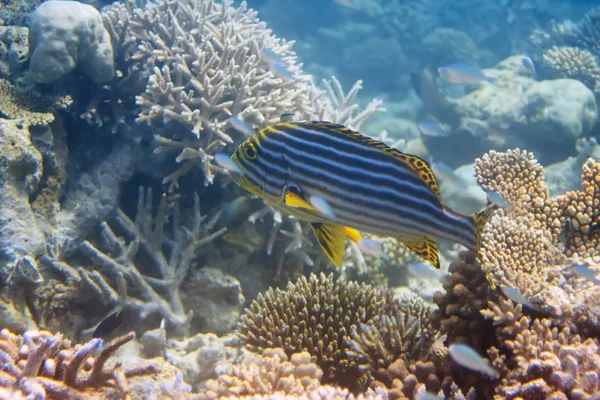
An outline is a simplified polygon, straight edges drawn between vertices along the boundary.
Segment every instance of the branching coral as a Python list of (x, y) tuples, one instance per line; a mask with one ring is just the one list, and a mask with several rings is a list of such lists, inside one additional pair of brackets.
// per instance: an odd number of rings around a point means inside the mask
[(93, 339), (85, 344), (72, 346), (70, 341), (63, 338), (61, 334), (54, 335), (46, 331), (29, 331), (21, 336), (14, 335), (6, 329), (0, 332), (0, 358), (2, 362), (2, 368), (0, 372), (0, 386), (13, 389), (31, 398), (80, 399), (90, 399), (99, 397), (102, 392), (112, 387), (116, 387), (122, 397), (127, 397), (129, 392), (127, 379), (133, 376), (150, 374), (158, 372), (160, 368), (154, 363), (147, 363), (126, 367), (120, 364), (109, 367), (105, 364), (120, 347), (134, 339), (135, 335), (131, 333), (114, 339), (106, 344), (100, 339)]
[[(184, 222), (177, 203), (170, 208), (165, 195), (161, 197), (156, 214), (152, 214), (153, 200), (152, 191), (140, 188), (139, 193), (137, 214), (133, 221), (122, 211), (117, 209), (115, 217), (102, 224), (100, 241), (85, 241), (78, 250), (97, 267), (92, 270), (81, 267), (76, 270), (67, 264), (49, 254), (47, 258), (51, 265), (68, 277), (77, 281), (98, 299), (112, 307), (121, 306), (133, 309), (140, 313), (142, 318), (155, 313), (166, 319), (169, 325), (178, 329), (186, 329), (192, 316), (185, 308), (181, 298), (180, 289), (187, 276), (199, 248), (207, 244), (224, 233), (225, 229), (213, 230), (218, 214), (208, 218), (200, 213), (199, 197), (195, 195), (191, 218), (188, 223)], [(173, 230), (171, 236), (164, 233), (165, 227), (170, 222)]]
[(200, 398), (215, 399), (232, 397), (241, 398), (246, 396), (282, 394), (299, 396), (319, 387), (322, 374), (316, 364), (312, 363), (310, 354), (305, 352), (292, 354), (289, 358), (281, 348), (265, 349), (262, 354), (247, 359), (241, 364), (232, 366), (229, 370), (222, 374), (215, 380), (208, 381), (206, 385), (208, 391)]
[(576, 47), (562, 46), (554, 46), (543, 54), (543, 59), (546, 65), (550, 70), (555, 78), (566, 78), (578, 80), (595, 92), (600, 92), (600, 68), (597, 64), (594, 55), (588, 51)]
[(578, 45), (596, 55), (600, 55), (600, 8), (596, 7), (588, 12), (580, 22), (575, 27), (576, 40)]

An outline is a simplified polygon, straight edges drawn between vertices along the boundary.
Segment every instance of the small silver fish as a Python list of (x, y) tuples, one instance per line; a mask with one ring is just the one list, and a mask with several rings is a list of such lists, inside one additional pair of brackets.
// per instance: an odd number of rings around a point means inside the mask
[(276, 76), (285, 79), (294, 80), (295, 78), (292, 74), (288, 69), (285, 64), (281, 63), (271, 63), (270, 66), (270, 71)]
[(235, 116), (234, 116), (230, 118), (229, 118), (227, 122), (236, 130), (243, 134), (244, 136), (249, 137), (253, 135), (254, 135), (255, 131), (249, 124), (239, 117)]
[(533, 78), (536, 79), (537, 79), (537, 74), (536, 70), (535, 65), (532, 59), (526, 56), (524, 56), (521, 61), (522, 61), (523, 66), (528, 69), (531, 73)]
[(387, 256), (384, 252), (381, 246), (381, 243), (373, 239), (363, 238), (358, 243), (359, 248), (365, 253), (372, 256), (383, 258)]
[(417, 123), (418, 128), (422, 135), (437, 137), (448, 137), (451, 133), (450, 131), (445, 129), (436, 122), (431, 120), (422, 120)]
[(282, 64), (283, 60), (281, 56), (274, 51), (268, 48), (262, 48), (260, 51), (261, 58), (268, 62), (269, 63), (278, 63)]
[(509, 208), (509, 205), (497, 191), (492, 190), (486, 193), (488, 201), (489, 201), (499, 207), (504, 209)]
[(496, 79), (487, 75), (479, 68), (471, 64), (463, 62), (459, 62), (438, 68), (438, 72), (441, 77), (448, 82), (452, 83), (467, 84), (473, 84), (483, 82), (492, 82)]
[(531, 309), (535, 309), (534, 304), (529, 301), (521, 292), (519, 289), (511, 287), (501, 287), (502, 291), (507, 298), (516, 303), (518, 303)]
[(334, 0), (334, 2), (342, 6), (356, 10), (360, 9), (359, 8), (352, 0)]
[(430, 392), (425, 391), (423, 392), (418, 392), (414, 395), (414, 399), (417, 400), (438, 400), (442, 399), (435, 394)]
[(425, 279), (436, 280), (440, 280), (442, 276), (440, 272), (427, 264), (423, 263), (414, 263), (409, 265), (408, 270), (411, 275), (418, 278)]
[(294, 116), (295, 118), (295, 113), (290, 111), (291, 112), (284, 112), (280, 117), (280, 122), (293, 122)]
[(324, 198), (320, 196), (316, 195), (312, 195), (309, 199), (309, 203), (322, 215), (332, 220), (335, 220), (335, 215), (330, 206)]
[(488, 361), (482, 358), (474, 349), (467, 345), (458, 343), (454, 343), (449, 347), (448, 351), (453, 360), (458, 364), (475, 372), (479, 372), (494, 378), (498, 377), (498, 372), (489, 365)]
[(227, 155), (224, 153), (214, 154), (214, 160), (216, 164), (227, 171), (231, 173), (242, 174), (242, 172), (238, 165)]
[(596, 275), (594, 271), (593, 271), (588, 267), (585, 265), (581, 264), (574, 267), (573, 268), (573, 272), (579, 277), (590, 281), (594, 283), (595, 284), (600, 284), (600, 280)]

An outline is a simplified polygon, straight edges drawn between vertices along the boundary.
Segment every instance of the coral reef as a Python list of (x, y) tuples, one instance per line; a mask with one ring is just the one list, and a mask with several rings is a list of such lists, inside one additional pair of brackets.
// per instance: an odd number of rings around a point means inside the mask
[(28, 28), (19, 26), (0, 26), (0, 79), (8, 79), (21, 73), (27, 67), (29, 49), (28, 40)]
[(391, 292), (368, 285), (349, 282), (329, 276), (312, 274), (308, 279), (301, 277), (297, 282), (289, 284), (286, 290), (270, 290), (256, 299), (241, 317), (237, 333), (248, 349), (259, 352), (270, 347), (281, 347), (288, 356), (300, 351), (306, 351), (323, 372), (322, 382), (338, 385), (348, 388), (354, 392), (365, 389), (372, 379), (373, 371), (386, 368), (399, 358), (412, 362), (427, 353), (437, 334), (435, 330), (429, 328), (426, 320), (432, 311), (419, 300), (412, 298), (394, 300)]
[(46, 331), (29, 331), (20, 336), (5, 329), (0, 332), (0, 355), (3, 365), (0, 375), (0, 386), (14, 391), (16, 397), (19, 392), (31, 398), (53, 398), (90, 399), (98, 397), (111, 398), (129, 397), (128, 378), (139, 375), (157, 374), (161, 366), (152, 362), (143, 362), (132, 365), (119, 364), (108, 367), (107, 362), (117, 350), (135, 337), (133, 333), (118, 337), (107, 343), (100, 339), (93, 339), (84, 344), (73, 345), (60, 334), (53, 335)]

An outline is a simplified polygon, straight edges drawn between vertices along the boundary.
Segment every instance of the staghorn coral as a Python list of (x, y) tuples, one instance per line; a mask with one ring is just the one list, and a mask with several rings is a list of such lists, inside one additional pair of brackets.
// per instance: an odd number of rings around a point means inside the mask
[[(81, 299), (92, 297), (103, 304), (113, 307), (121, 306), (139, 312), (142, 318), (157, 314), (166, 320), (170, 327), (180, 330), (187, 330), (193, 313), (187, 311), (183, 304), (180, 291), (199, 249), (224, 233), (226, 229), (212, 230), (219, 214), (209, 217), (201, 215), (199, 198), (195, 194), (191, 217), (188, 223), (183, 221), (178, 203), (169, 205), (165, 195), (161, 196), (157, 211), (153, 216), (153, 190), (140, 187), (138, 193), (138, 205), (136, 217), (133, 221), (121, 210), (117, 210), (114, 217), (101, 224), (99, 240), (87, 240), (78, 248), (78, 253), (84, 256), (85, 263), (93, 265), (94, 269), (82, 267), (75, 268), (62, 260), (59, 251), (55, 254), (50, 250), (44, 259), (68, 281), (73, 282), (83, 290)], [(172, 229), (171, 235), (164, 232), (168, 222)]]
[(584, 339), (567, 328), (554, 327), (551, 319), (530, 319), (524, 316), (519, 321), (521, 328), (514, 338), (504, 341), (504, 345), (509, 351), (510, 359), (498, 353), (497, 349), (490, 349), (490, 355), (494, 367), (507, 372), (505, 376), (496, 388), (494, 398), (499, 400), (523, 398), (530, 399), (540, 398), (551, 399), (582, 399), (600, 393), (600, 347), (597, 339)]
[(566, 78), (578, 80), (584, 84), (590, 89), (596, 92), (600, 92), (600, 68), (597, 64), (594, 55), (588, 51), (576, 47), (562, 46), (553, 46), (542, 55), (546, 67), (550, 70), (554, 78)]
[[(60, 334), (54, 335), (46, 331), (29, 331), (20, 336), (5, 329), (0, 332), (0, 355), (3, 365), (0, 375), (0, 386), (33, 398), (71, 399), (116, 398), (124, 398), (129, 397), (128, 378), (135, 376), (153, 374), (159, 372), (160, 368), (156, 363), (150, 362), (129, 366), (119, 364), (108, 367), (106, 363), (117, 350), (135, 338), (134, 332), (116, 338), (105, 344), (102, 339), (94, 339), (84, 344), (73, 345)], [(115, 388), (118, 394), (114, 394)]]
[(332, 274), (328, 276), (311, 274), (309, 278), (302, 277), (294, 283), (289, 283), (286, 290), (272, 289), (258, 296), (244, 312), (237, 328), (237, 333), (248, 349), (259, 352), (268, 347), (282, 347), (288, 356), (298, 351), (308, 351), (316, 363), (324, 372), (323, 383), (333, 382), (356, 391), (367, 382), (359, 379), (363, 375), (356, 361), (347, 354), (349, 334), (353, 328), (387, 314), (393, 302), (391, 292), (366, 285), (334, 279)]
[(54, 112), (60, 109), (64, 109), (70, 106), (72, 99), (68, 96), (61, 97), (44, 95), (33, 91), (26, 91), (16, 88), (8, 80), (0, 79), (0, 115), (5, 118), (14, 120), (19, 124), (26, 127), (33, 125), (47, 125), (55, 119)]

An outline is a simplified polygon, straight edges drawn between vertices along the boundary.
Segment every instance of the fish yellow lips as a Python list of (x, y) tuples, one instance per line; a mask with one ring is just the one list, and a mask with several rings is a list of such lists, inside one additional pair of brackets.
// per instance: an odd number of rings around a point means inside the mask
[(359, 232), (367, 232), (380, 236), (397, 238), (418, 255), (439, 268), (439, 260), (435, 238), (443, 238), (475, 250), (479, 249), (481, 233), (494, 204), (471, 216), (457, 213), (442, 203), (436, 179), (427, 162), (419, 157), (401, 152), (344, 126), (321, 121), (301, 123), (282, 122), (264, 129), (248, 139), (237, 148), (232, 158), (242, 172), (241, 176), (234, 178), (239, 185), (276, 207), (302, 220), (310, 222), (319, 243), (330, 261), (337, 266), (341, 264), (346, 238), (356, 241), (361, 239)]

